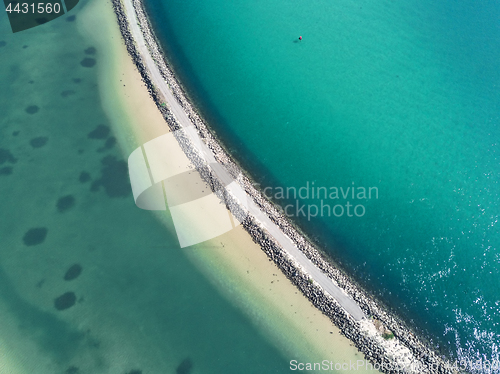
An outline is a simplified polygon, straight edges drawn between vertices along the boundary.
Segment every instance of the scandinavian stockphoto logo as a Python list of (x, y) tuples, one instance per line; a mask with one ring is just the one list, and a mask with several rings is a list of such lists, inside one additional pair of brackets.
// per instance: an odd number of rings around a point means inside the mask
[(285, 216), (290, 217), (305, 218), (310, 222), (312, 218), (321, 217), (363, 217), (367, 211), (364, 203), (370, 200), (379, 198), (378, 187), (370, 187), (356, 186), (354, 182), (349, 186), (345, 187), (329, 186), (319, 186), (315, 185), (315, 181), (307, 181), (304, 185), (297, 188), (293, 186), (287, 187), (267, 187), (263, 188), (263, 193), (267, 199), (278, 202), (278, 208)]
[[(235, 180), (222, 170), (220, 164), (206, 160), (202, 153), (198, 154), (206, 166), (214, 171), (219, 170), (219, 175), (223, 176), (221, 185), (215, 188), (215, 192), (203, 181), (199, 173), (188, 160), (179, 146), (178, 139), (187, 139), (188, 132), (195, 133), (194, 128), (185, 128), (158, 137), (146, 143), (132, 152), (128, 159), (129, 174), (135, 203), (139, 208), (147, 210), (166, 210), (168, 206), (181, 247), (187, 247), (216, 237), (238, 226), (248, 215), (248, 207), (245, 192)], [(190, 140), (195, 143), (195, 149), (203, 149), (204, 144), (198, 136), (191, 136)]]
[(13, 33), (23, 31), (31, 28), (36, 27), (51, 21), (67, 13), (75, 7), (79, 2), (79, 0), (54, 0), (50, 1), (30, 0), (4, 0), (6, 11)]

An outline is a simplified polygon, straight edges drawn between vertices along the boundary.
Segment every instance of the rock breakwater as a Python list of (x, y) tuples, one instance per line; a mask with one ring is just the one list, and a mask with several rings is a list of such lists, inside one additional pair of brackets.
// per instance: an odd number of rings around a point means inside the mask
[[(131, 2), (148, 50), (161, 74), (174, 96), (196, 128), (200, 137), (212, 152), (215, 158), (240, 185), (258, 206), (307, 257), (310, 261), (320, 269), (349, 296), (354, 299), (369, 318), (362, 321), (355, 321), (332, 296), (325, 292), (261, 225), (255, 217), (247, 216), (241, 203), (229, 194), (225, 194), (224, 200), (233, 213), (239, 210), (245, 219), (242, 224), (253, 239), (296, 287), (341, 330), (342, 334), (349, 338), (373, 365), (386, 373), (457, 373), (446, 359), (441, 357), (409, 330), (401, 320), (386, 310), (335, 265), (318, 249), (269, 201), (254, 186), (251, 180), (230, 157), (196, 111), (189, 101), (185, 92), (173, 74), (152, 31), (141, 0), (122, 0)], [(145, 64), (130, 28), (131, 16), (126, 14), (125, 7), (121, 0), (112, 0), (113, 6), (125, 45), (150, 94), (171, 130), (174, 131), (182, 129), (169, 108), (168, 102), (156, 86)], [(202, 177), (211, 187), (213, 192), (223, 190), (223, 184), (212, 169), (206, 163), (188, 137), (177, 131), (177, 139), (182, 149), (197, 169)], [(383, 326), (383, 331), (389, 331), (395, 336), (391, 339), (384, 338), (375, 325)]]

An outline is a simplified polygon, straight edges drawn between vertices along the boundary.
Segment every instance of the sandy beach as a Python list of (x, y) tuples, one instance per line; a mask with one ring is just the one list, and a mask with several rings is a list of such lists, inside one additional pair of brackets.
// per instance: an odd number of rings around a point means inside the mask
[[(186, 253), (227, 298), (237, 305), (254, 321), (256, 328), (272, 340), (290, 360), (305, 357), (316, 360), (328, 360), (340, 363), (362, 359), (363, 355), (353, 345), (351, 341), (340, 335), (340, 331), (297, 290), (252, 240), (248, 233), (240, 227), (212, 240), (186, 249)], [(168, 127), (149, 94), (126, 50), (121, 38), (110, 3), (93, 1), (86, 10), (84, 32), (92, 34), (105, 53), (104, 59), (107, 63), (101, 66), (100, 74), (101, 78), (100, 92), (106, 110), (111, 118), (116, 119), (113, 125), (125, 156), (138, 146), (169, 131)], [(157, 213), (158, 219), (163, 220), (168, 228), (168, 218), (165, 214)]]

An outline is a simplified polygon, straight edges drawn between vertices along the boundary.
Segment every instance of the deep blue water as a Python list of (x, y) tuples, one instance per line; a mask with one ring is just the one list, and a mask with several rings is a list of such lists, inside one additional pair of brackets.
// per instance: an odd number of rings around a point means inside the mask
[[(377, 187), (378, 198), (362, 200), (349, 198), (323, 201), (332, 205), (363, 205), (366, 212), (362, 217), (302, 217), (296, 210), (294, 220), (344, 268), (443, 351), (461, 359), (498, 359), (500, 289), (499, 179), (500, 29), (500, 7), (496, 1), (389, 2), (307, 1), (220, 1), (146, 0), (147, 8), (173, 68), (207, 121), (234, 156), (262, 187), (301, 187), (307, 185), (331, 187)], [(301, 205), (321, 205), (318, 199), (301, 199)], [(297, 202), (277, 199), (284, 206)]]

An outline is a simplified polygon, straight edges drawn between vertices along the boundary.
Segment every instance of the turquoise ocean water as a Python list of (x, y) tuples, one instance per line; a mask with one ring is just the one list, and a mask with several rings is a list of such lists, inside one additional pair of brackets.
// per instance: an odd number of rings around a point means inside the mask
[(250, 321), (246, 314), (226, 300), (197, 269), (180, 249), (172, 226), (167, 229), (150, 214), (135, 208), (127, 175), (126, 158), (110, 129), (110, 121), (102, 107), (98, 86), (97, 72), (102, 52), (77, 30), (81, 11), (88, 3), (82, 0), (70, 18), (64, 17), (31, 30), (12, 35), (5, 13), (0, 15), (0, 350), (1, 354), (21, 362), (25, 373), (103, 373), (272, 373), (287, 372), (288, 360)]
[[(379, 199), (331, 199), (325, 203), (363, 205), (366, 213), (361, 217), (304, 217), (296, 210), (294, 219), (347, 271), (431, 340), (443, 353), (462, 359), (499, 359), (498, 344), (500, 336), (500, 236), (498, 225), (500, 202), (499, 130), (500, 80), (500, 5), (494, 1), (325, 1), (220, 1), (146, 0), (147, 10), (174, 68), (188, 92), (226, 146), (262, 187), (300, 187), (310, 185), (332, 187), (377, 187)], [(320, 204), (319, 199), (305, 198), (300, 204)], [(489, 372), (485, 368), (471, 371)], [(291, 199), (281, 204), (296, 203)]]

